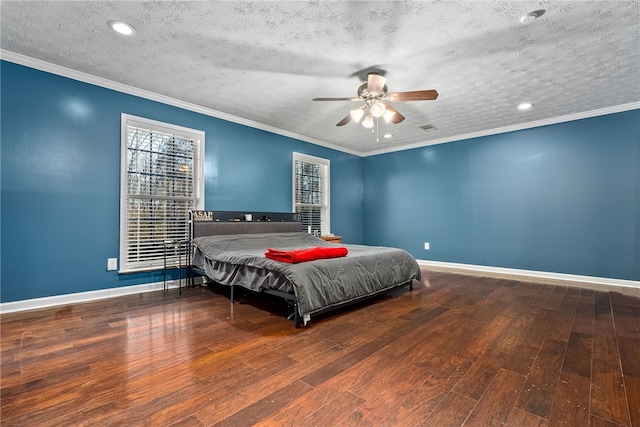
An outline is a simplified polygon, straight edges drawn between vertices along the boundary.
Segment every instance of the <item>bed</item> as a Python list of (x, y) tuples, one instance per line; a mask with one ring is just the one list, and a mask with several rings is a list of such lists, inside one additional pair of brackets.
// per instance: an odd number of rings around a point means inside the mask
[(238, 286), (255, 292), (274, 295), (285, 299), (293, 308), (292, 319), (296, 328), (307, 324), (314, 315), (384, 293), (396, 287), (407, 286), (412, 290), (412, 281), (420, 278), (420, 269), (415, 259), (403, 249), (358, 245), (340, 245), (348, 250), (347, 256), (296, 263), (279, 262), (264, 256), (269, 248), (287, 251), (308, 248), (332, 248), (337, 244), (328, 242), (305, 231), (298, 215), (294, 213), (252, 213), (252, 221), (244, 221), (244, 212), (194, 211), (190, 213), (191, 234), (191, 271), (206, 276), (214, 282), (231, 288), (231, 302), (235, 301), (233, 291)]

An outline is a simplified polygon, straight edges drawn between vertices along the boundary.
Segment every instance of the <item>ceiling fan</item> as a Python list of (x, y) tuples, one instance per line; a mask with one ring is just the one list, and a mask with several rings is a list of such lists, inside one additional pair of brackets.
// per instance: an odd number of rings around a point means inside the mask
[(405, 117), (392, 107), (388, 102), (397, 101), (412, 101), (435, 100), (438, 96), (437, 90), (423, 90), (404, 92), (393, 92), (389, 93), (386, 83), (386, 78), (375, 72), (370, 72), (368, 75), (368, 81), (359, 87), (357, 93), (358, 97), (352, 97), (314, 98), (313, 101), (362, 101), (364, 104), (353, 110), (349, 114), (336, 124), (336, 126), (343, 126), (352, 120), (358, 124), (362, 119), (362, 125), (366, 128), (373, 128), (375, 125), (374, 120), (381, 117), (388, 123), (396, 124), (403, 121)]

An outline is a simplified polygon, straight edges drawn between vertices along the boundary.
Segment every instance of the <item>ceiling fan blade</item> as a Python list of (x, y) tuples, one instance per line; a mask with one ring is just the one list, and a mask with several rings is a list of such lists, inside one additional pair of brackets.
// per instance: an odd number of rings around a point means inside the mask
[(418, 90), (420, 91), (398, 92), (391, 93), (386, 96), (386, 100), (393, 101), (412, 101), (433, 100), (437, 99), (439, 93), (435, 90)]
[(349, 114), (340, 121), (335, 125), (337, 126), (343, 126), (350, 122), (352, 120), (351, 115), (352, 114)]
[(361, 99), (360, 98), (346, 97), (331, 97), (327, 98), (314, 98), (311, 100), (316, 101), (361, 101)]
[(388, 121), (389, 123), (396, 124), (401, 122), (406, 118), (390, 105), (388, 103), (384, 103), (387, 112), (392, 112), (394, 113), (390, 118)]
[(382, 94), (385, 85), (386, 78), (378, 74), (374, 73), (368, 73), (368, 82), (367, 89), (369, 93), (373, 93)]

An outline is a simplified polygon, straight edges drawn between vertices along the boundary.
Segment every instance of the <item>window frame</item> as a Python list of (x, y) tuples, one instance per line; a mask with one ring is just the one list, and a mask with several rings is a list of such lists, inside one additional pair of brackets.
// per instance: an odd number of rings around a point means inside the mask
[[(204, 209), (204, 174), (205, 132), (203, 131), (122, 113), (121, 117), (120, 178), (120, 208), (119, 273), (130, 273), (159, 270), (165, 268), (164, 259), (154, 260), (146, 262), (131, 262), (128, 257), (129, 235), (128, 201), (130, 197), (128, 193), (128, 154), (129, 150), (128, 141), (128, 127), (135, 127), (149, 130), (160, 133), (179, 136), (186, 139), (194, 140), (193, 175), (193, 195), (195, 199), (192, 209), (200, 210)], [(184, 222), (188, 232), (189, 223), (188, 215), (185, 215)], [(176, 257), (169, 256), (167, 265), (171, 265)], [(168, 200), (166, 196), (164, 198), (160, 197), (156, 200)], [(146, 196), (152, 200), (154, 196)]]
[(320, 234), (325, 236), (331, 232), (330, 211), (330, 160), (328, 159), (305, 154), (297, 152), (293, 152), (292, 161), (292, 212), (295, 213), (299, 205), (296, 201), (296, 183), (297, 185), (296, 164), (297, 161), (319, 165), (323, 168), (324, 174), (322, 197), (323, 201), (322, 206), (325, 210), (324, 214), (325, 218), (321, 223)]

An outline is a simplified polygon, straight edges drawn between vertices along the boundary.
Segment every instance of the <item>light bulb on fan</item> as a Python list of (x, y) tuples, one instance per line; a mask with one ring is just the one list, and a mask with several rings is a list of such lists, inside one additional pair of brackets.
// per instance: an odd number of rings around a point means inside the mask
[(384, 104), (378, 101), (371, 105), (370, 110), (372, 115), (377, 118), (381, 117), (385, 114), (386, 108)]
[(352, 118), (354, 122), (359, 123), (365, 113), (365, 106), (363, 106), (356, 109), (350, 111), (351, 118)]
[(374, 127), (374, 122), (372, 114), (368, 114), (362, 122), (362, 126), (369, 129)]

